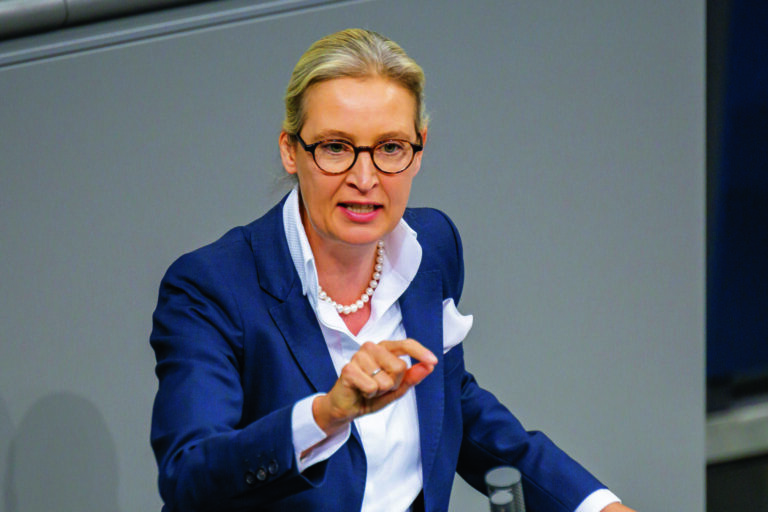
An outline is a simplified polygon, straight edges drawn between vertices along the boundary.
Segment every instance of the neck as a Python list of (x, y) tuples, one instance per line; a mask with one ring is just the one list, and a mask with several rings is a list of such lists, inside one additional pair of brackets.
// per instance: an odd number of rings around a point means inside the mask
[(356, 301), (369, 284), (376, 256), (376, 246), (374, 245), (361, 257), (346, 259), (337, 258), (332, 254), (319, 255), (315, 253), (315, 262), (320, 286), (335, 300), (343, 304), (348, 304)]

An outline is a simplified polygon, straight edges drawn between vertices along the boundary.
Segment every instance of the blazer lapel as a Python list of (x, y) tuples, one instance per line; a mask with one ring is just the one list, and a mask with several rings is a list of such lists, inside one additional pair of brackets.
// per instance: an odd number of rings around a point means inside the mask
[(280, 330), (296, 361), (304, 374), (314, 387), (316, 392), (328, 392), (336, 382), (337, 376), (331, 357), (311, 306), (302, 293), (300, 287), (294, 287), (286, 301), (270, 308), (270, 314)]
[(259, 283), (262, 289), (277, 300), (276, 304), (270, 307), (269, 312), (285, 340), (299, 366), (317, 392), (328, 392), (337, 380), (336, 372), (314, 312), (302, 292), (300, 280), (294, 266), (286, 240), (282, 214), (285, 198), (263, 217), (249, 226), (252, 248), (257, 269)]
[(443, 350), (442, 315), (442, 283), (439, 271), (420, 271), (400, 300), (403, 322), (407, 335), (428, 348), (438, 357), (439, 362), (432, 373), (415, 388), (417, 400), (420, 442), (422, 458), (422, 468), (425, 488), (434, 462), (442, 427), (444, 410), (444, 370), (442, 362)]

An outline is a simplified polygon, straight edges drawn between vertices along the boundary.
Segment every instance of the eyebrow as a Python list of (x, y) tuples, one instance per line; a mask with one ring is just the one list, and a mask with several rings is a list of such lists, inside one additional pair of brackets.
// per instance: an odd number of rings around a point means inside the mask
[[(356, 137), (350, 133), (335, 129), (321, 130), (315, 137), (316, 140), (336, 139), (337, 138), (354, 141)], [(389, 139), (397, 139), (410, 140), (410, 136), (404, 132), (396, 130), (379, 134), (376, 138), (376, 142)]]

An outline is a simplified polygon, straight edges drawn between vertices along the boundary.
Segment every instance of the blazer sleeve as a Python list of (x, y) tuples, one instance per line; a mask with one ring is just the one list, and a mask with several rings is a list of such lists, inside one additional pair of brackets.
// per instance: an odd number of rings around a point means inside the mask
[(521, 471), (527, 511), (535, 512), (572, 512), (592, 492), (605, 487), (585, 469), (553, 443), (545, 434), (537, 431), (526, 431), (514, 415), (489, 392), (479, 386), (472, 374), (464, 371), (461, 387), (461, 398), (464, 429), (458, 464), (458, 473), (472, 486), (485, 494), (484, 474), (492, 468), (504, 465), (514, 466)]
[(245, 425), (242, 419), (244, 396), (241, 374), (243, 343), (243, 322), (237, 297), (231, 286), (240, 270), (238, 266), (222, 262), (221, 252), (229, 255), (232, 251), (209, 247), (180, 257), (170, 268), (161, 283), (150, 341), (156, 356), (159, 385), (153, 409), (151, 441), (158, 463), (160, 492), (165, 504), (164, 512), (179, 511), (219, 511), (253, 509), (320, 485), (325, 477), (326, 462), (318, 463), (300, 474), (296, 466), (291, 434), (291, 403)]

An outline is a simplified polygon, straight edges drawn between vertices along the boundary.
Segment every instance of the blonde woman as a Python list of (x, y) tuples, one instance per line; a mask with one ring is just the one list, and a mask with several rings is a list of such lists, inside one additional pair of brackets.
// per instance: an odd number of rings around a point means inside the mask
[(455, 472), (483, 492), (483, 473), (498, 465), (514, 465), (523, 472), (528, 511), (627, 511), (603, 485), (540, 433), (530, 433), (464, 369), (462, 342), (473, 321), (457, 311), (463, 283), (462, 245), (454, 224), (438, 210), (406, 208), (412, 182), (419, 171), (427, 137), (422, 70), (397, 44), (374, 32), (352, 29), (327, 36), (311, 46), (295, 67), (286, 95), (286, 117), (278, 143), (284, 170), (297, 178), (295, 188), (265, 216), (174, 262), (162, 282), (151, 341), (156, 354), (159, 385), (152, 422), (152, 444), (158, 460), (164, 511), (446, 511)]

